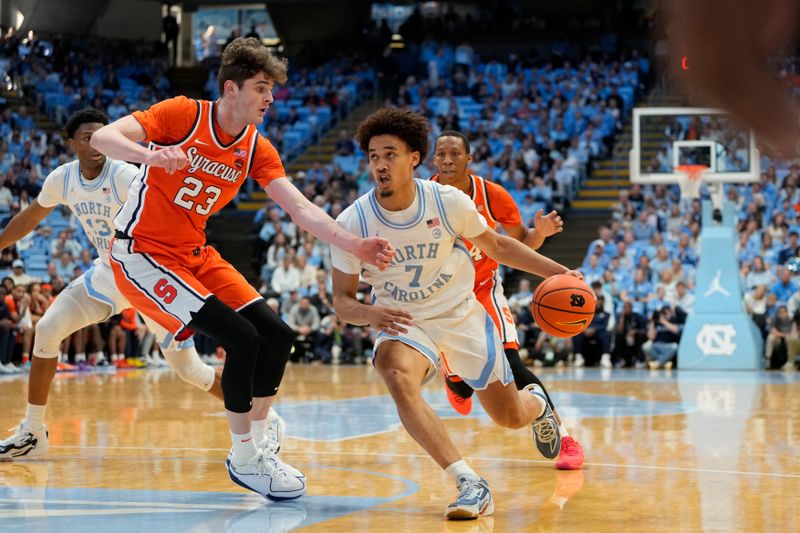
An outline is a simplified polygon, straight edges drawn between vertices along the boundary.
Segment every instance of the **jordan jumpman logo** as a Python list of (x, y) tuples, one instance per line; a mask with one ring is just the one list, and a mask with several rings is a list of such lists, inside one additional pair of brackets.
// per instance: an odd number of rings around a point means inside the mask
[(707, 297), (713, 293), (718, 292), (722, 294), (727, 297), (730, 296), (730, 292), (722, 287), (720, 280), (722, 274), (722, 270), (718, 270), (709, 287), (703, 296)]

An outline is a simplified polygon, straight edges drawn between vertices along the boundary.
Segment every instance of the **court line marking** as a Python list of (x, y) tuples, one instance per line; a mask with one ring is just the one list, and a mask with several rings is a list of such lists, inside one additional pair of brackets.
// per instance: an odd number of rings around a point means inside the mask
[[(586, 462), (585, 466), (605, 468), (628, 468), (637, 469), (720, 474), (783, 478), (800, 479), (800, 474), (782, 473), (754, 472), (731, 470), (685, 467), (606, 463), (590, 463)], [(55, 449), (119, 450), (140, 451), (175, 451), (216, 452), (229, 451), (229, 448), (142, 447), (124, 446), (71, 446), (67, 445), (50, 448)], [(385, 457), (426, 458), (431, 458), (426, 454), (366, 452), (330, 451), (316, 450), (312, 451), (294, 450), (284, 450), (281, 454), (306, 454), (339, 456), (343, 455)], [(517, 458), (474, 456), (465, 456), (465, 459), (495, 462), (504, 462), (542, 464), (552, 464), (551, 460), (544, 460)]]

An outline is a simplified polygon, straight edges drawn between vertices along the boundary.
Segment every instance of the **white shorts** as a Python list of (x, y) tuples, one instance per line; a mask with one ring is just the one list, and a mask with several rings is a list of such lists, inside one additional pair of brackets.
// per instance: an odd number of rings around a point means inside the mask
[(493, 278), (475, 292), (477, 298), (492, 318), (499, 331), (504, 347), (510, 347), (517, 348), (519, 342), (514, 318), (507, 300), (504, 294), (504, 288), (497, 272), (495, 270)]
[[(68, 287), (84, 287), (86, 295), (109, 306), (110, 306), (109, 314), (98, 321), (102, 322), (132, 306), (127, 299), (120, 292), (115, 283), (113, 272), (109, 265), (101, 262), (95, 262), (89, 270), (71, 282)], [(153, 333), (162, 349), (181, 349), (190, 347), (195, 344), (191, 338), (179, 343), (172, 340), (172, 335), (168, 334), (167, 330), (146, 316), (140, 314), (147, 328)]]
[(414, 325), (406, 327), (409, 332), (398, 336), (391, 336), (382, 332), (377, 336), (373, 353), (377, 353), (377, 349), (383, 341), (390, 340), (399, 341), (415, 349), (430, 360), (431, 365), (424, 381), (430, 380), (435, 374), (437, 365), (440, 361), (448, 375), (456, 375), (475, 390), (483, 390), (492, 382), (499, 380), (505, 385), (512, 383), (514, 379), (504, 351), (502, 341), (492, 319), (475, 297), (471, 297), (448, 313), (433, 318), (415, 321)]

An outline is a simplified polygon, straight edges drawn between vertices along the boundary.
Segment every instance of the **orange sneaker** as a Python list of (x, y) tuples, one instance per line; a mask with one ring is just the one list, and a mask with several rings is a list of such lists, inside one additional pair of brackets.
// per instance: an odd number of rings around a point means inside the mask
[(456, 412), (463, 416), (467, 415), (471, 412), (473, 403), (471, 398), (464, 399), (451, 390), (447, 383), (447, 381), (451, 379), (455, 381), (461, 379), (454, 376), (452, 378), (448, 377), (443, 366), (442, 367), (442, 372), (444, 377), (446, 394), (449, 402)]
[(556, 464), (556, 468), (560, 470), (577, 470), (581, 469), (584, 463), (584, 452), (582, 446), (570, 436), (566, 436), (561, 439), (561, 449)]
[(72, 372), (77, 371), (77, 366), (67, 363), (62, 362), (58, 362), (57, 365), (57, 372)]

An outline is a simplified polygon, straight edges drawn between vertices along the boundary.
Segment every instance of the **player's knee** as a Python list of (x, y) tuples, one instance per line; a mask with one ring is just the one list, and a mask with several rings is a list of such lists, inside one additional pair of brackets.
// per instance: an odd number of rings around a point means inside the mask
[(385, 383), (395, 401), (402, 400), (410, 400), (419, 396), (420, 388), (420, 384), (419, 379), (415, 379), (410, 373), (401, 368), (383, 368), (380, 372)]
[(266, 335), (262, 334), (262, 342), (269, 346), (276, 356), (280, 358), (284, 364), (289, 360), (290, 355), (295, 336), (295, 332), (289, 325), (282, 321), (280, 321), (273, 331)]

